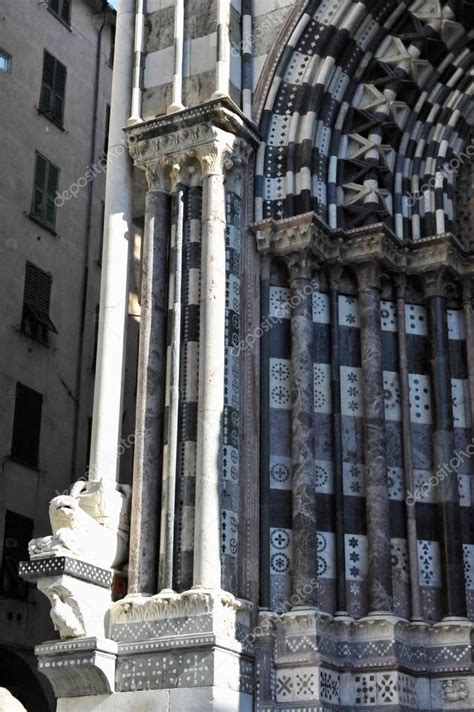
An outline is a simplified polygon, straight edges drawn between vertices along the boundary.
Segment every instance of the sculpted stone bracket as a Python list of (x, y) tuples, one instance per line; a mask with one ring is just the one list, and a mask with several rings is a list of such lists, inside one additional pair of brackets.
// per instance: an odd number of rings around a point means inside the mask
[(276, 221), (271, 218), (251, 226), (256, 238), (257, 248), (260, 253), (283, 257), (295, 252), (310, 252), (318, 263), (350, 265), (377, 261), (388, 271), (424, 274), (441, 269), (448, 271), (453, 277), (470, 280), (474, 275), (474, 256), (464, 250), (454, 235), (447, 234), (410, 242), (398, 240), (382, 223), (350, 230), (332, 230), (312, 212), (295, 217)]
[(59, 556), (20, 562), (19, 574), (27, 581), (36, 583), (38, 589), (47, 597), (51, 604), (50, 617), (62, 640), (87, 636), (105, 636), (108, 625), (108, 613), (111, 601), (111, 587), (113, 574), (110, 569), (102, 569), (91, 564), (71, 557)]

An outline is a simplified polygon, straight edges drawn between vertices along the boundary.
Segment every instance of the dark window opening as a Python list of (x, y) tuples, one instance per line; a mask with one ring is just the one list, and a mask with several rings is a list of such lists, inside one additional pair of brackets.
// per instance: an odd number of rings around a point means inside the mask
[(11, 457), (16, 460), (28, 466), (37, 467), (38, 463), (43, 396), (34, 390), (29, 388), (18, 382), (16, 385), (15, 406), (11, 452)]
[(0, 571), (0, 593), (5, 596), (18, 599), (26, 599), (28, 595), (29, 584), (18, 576), (18, 566), (21, 561), (28, 560), (28, 542), (33, 538), (33, 520), (11, 511), (7, 510), (5, 516), (5, 527), (2, 560)]
[(50, 228), (54, 230), (56, 219), (56, 207), (55, 202), (58, 185), (59, 175), (59, 169), (40, 154), (36, 153), (33, 194), (32, 201), (31, 215)]
[(115, 44), (116, 30), (115, 26), (111, 26), (111, 35), (109, 61), (109, 65), (112, 69), (113, 67), (115, 51)]
[(104, 147), (103, 151), (104, 157), (107, 157), (108, 151), (109, 140), (110, 118), (111, 108), (108, 103), (106, 107), (105, 118), (105, 126), (104, 143)]
[(45, 50), (44, 52), (42, 81), (39, 105), (39, 110), (55, 122), (62, 127), (63, 123), (67, 70), (65, 66)]
[(64, 23), (69, 26), (71, 22), (71, 0), (48, 0), (48, 6), (52, 13), (58, 17)]
[(57, 334), (57, 330), (49, 316), (51, 292), (52, 280), (52, 276), (35, 265), (27, 261), (25, 271), (24, 293), (21, 329), (23, 332), (45, 344), (48, 344), (49, 332), (51, 331)]

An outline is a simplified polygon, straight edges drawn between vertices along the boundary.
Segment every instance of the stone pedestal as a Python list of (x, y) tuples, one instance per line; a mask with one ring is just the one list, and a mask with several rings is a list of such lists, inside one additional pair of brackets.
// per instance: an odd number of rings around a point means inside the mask
[(253, 671), (253, 653), (250, 634), (250, 620), (251, 606), (226, 593), (211, 593), (194, 589), (182, 594), (159, 594), (150, 598), (131, 596), (113, 605), (111, 611), (111, 635), (118, 644), (119, 653), (116, 681), (116, 691), (124, 693), (156, 690), (154, 698), (158, 710), (160, 697), (166, 690), (167, 710), (194, 712), (231, 710), (252, 711)]
[(111, 587), (113, 574), (111, 570), (99, 568), (89, 563), (68, 556), (60, 556), (21, 562), (18, 574), (27, 581), (37, 584), (38, 589), (51, 601), (51, 619), (62, 640), (87, 636), (97, 636), (101, 638), (106, 636), (108, 613), (111, 601)]

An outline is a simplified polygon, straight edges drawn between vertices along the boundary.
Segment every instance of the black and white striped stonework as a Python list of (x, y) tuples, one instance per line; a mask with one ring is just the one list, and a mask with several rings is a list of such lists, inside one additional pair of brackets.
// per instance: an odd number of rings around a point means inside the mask
[(177, 513), (177, 590), (186, 590), (191, 587), (193, 574), (194, 522), (198, 392), (199, 370), (200, 281), (201, 253), (201, 221), (202, 187), (187, 187), (185, 202), (184, 220), (183, 273), (183, 294), (182, 298), (183, 314), (182, 363), (180, 388), (181, 400), (179, 433), (178, 488)]
[(257, 219), (272, 217), (278, 219), (314, 210), (331, 228), (350, 227), (383, 220), (400, 239), (415, 239), (451, 231), (455, 224), (454, 189), (456, 178), (456, 159), (468, 150), (469, 125), (474, 115), (471, 68), (474, 36), (448, 6), (424, 0), (413, 4), (367, 0), (363, 2), (311, 0), (284, 47), (259, 121), (264, 139), (259, 153), (256, 192)]

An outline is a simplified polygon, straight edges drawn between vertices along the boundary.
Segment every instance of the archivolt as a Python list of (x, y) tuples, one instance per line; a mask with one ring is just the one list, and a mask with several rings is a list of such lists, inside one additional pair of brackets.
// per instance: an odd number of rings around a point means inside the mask
[(347, 228), (384, 221), (400, 239), (415, 239), (457, 230), (455, 210), (456, 178), (460, 165), (474, 156), (471, 127), (474, 120), (473, 51), (474, 38), (472, 5), (458, 1), (443, 4), (438, 0), (417, 0), (409, 6), (398, 0), (310, 0), (282, 50), (259, 122), (264, 139), (257, 160), (256, 217), (280, 219), (314, 210), (331, 228)]

